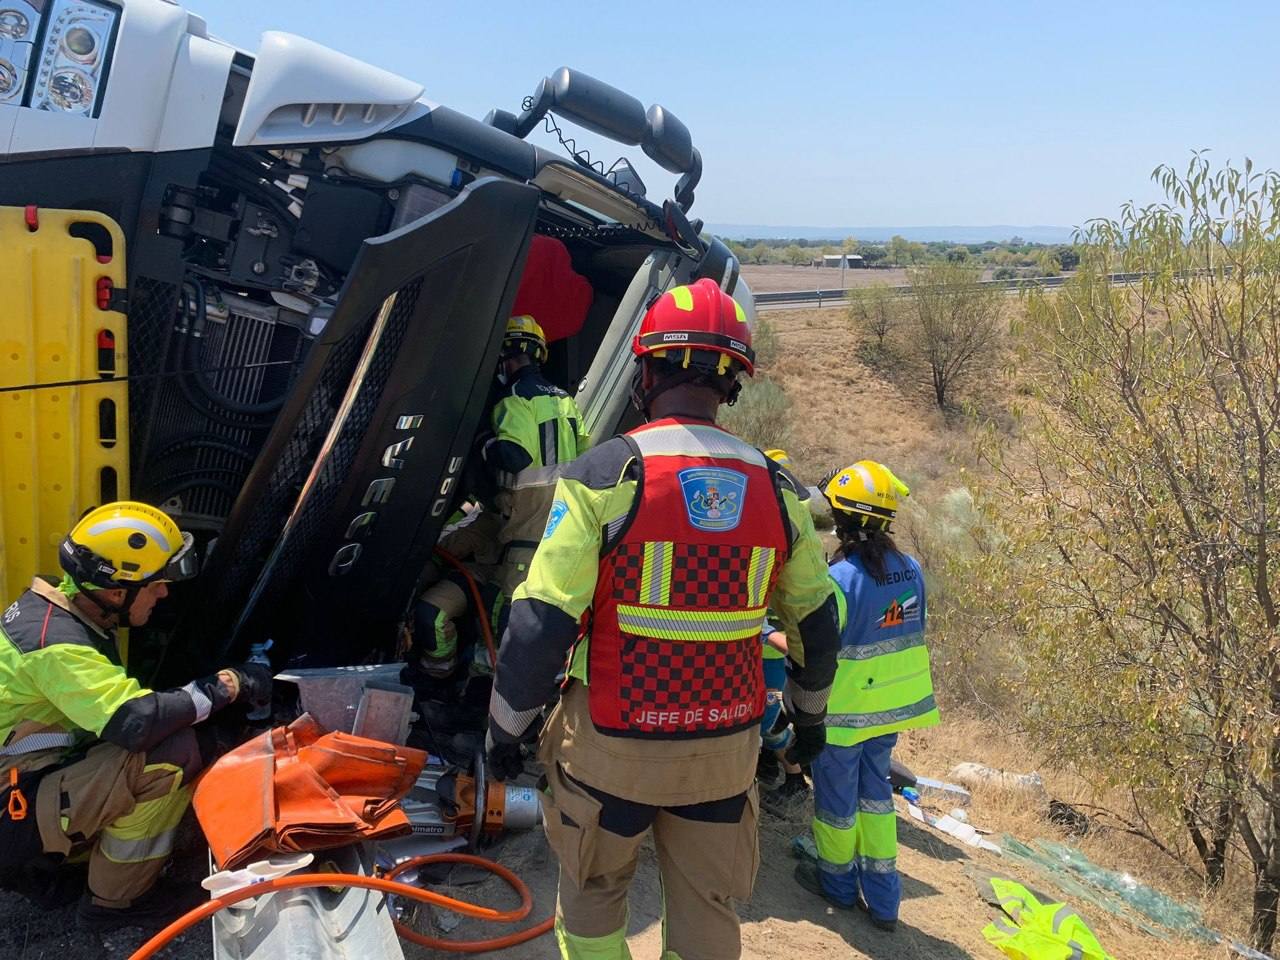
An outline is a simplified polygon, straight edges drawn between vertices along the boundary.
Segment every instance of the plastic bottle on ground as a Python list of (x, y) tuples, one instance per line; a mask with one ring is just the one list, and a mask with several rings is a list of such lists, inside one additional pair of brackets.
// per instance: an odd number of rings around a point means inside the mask
[[(247, 662), (262, 665), (270, 669), (271, 665), (267, 652), (272, 645), (273, 641), (269, 639), (262, 643), (252, 644), (250, 655)], [(252, 708), (247, 714), (247, 719), (252, 722), (258, 722), (270, 719), (272, 712), (272, 707), (269, 702), (261, 706)]]

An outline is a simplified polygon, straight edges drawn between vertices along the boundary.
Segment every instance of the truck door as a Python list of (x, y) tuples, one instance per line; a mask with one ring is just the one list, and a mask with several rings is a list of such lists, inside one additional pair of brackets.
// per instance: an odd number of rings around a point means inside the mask
[(265, 635), (317, 663), (351, 663), (388, 642), (413, 595), (442, 528), (457, 502), (459, 478), (484, 411), (503, 331), (532, 234), (540, 193), (534, 186), (487, 177), (470, 185), (452, 202), (398, 231), (365, 241), (337, 303), (238, 498), (202, 577), (199, 601), (177, 636), (219, 656)]
[(630, 404), (630, 385), (634, 370), (631, 342), (649, 305), (659, 295), (674, 286), (691, 282), (696, 266), (694, 261), (675, 251), (660, 249), (655, 251), (644, 261), (620, 301), (609, 329), (579, 387), (576, 398), (583, 411), (584, 421), (594, 441), (604, 440), (637, 424), (638, 416)]

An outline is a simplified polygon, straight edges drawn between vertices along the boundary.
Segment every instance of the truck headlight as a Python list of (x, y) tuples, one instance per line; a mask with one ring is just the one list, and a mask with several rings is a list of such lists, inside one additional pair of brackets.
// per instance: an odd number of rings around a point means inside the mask
[(0, 102), (4, 101), (8, 95), (20, 89), (17, 71), (13, 64), (5, 60), (0, 60)]
[(30, 16), (21, 10), (9, 8), (0, 10), (0, 37), (8, 38), (19, 41), (25, 39), (30, 31), (31, 21)]
[(29, 103), (32, 108), (88, 117), (96, 115), (100, 106), (106, 77), (108, 57), (121, 13), (117, 7), (95, 0), (54, 0), (47, 15), (47, 25)]
[(64, 68), (53, 73), (48, 85), (48, 101), (59, 109), (68, 112), (76, 112), (92, 106), (94, 89), (92, 80), (80, 71)]
[(67, 55), (81, 62), (93, 62), (98, 43), (96, 35), (86, 27), (78, 25), (67, 30), (63, 40), (63, 46)]
[(25, 0), (0, 0), (0, 104), (21, 105), (28, 78), (30, 64), (34, 58), (34, 45), (42, 17), (33, 5)]

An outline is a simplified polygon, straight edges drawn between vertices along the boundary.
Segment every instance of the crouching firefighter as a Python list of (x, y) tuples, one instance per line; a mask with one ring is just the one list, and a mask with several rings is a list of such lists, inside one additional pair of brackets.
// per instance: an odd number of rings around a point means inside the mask
[(0, 616), (0, 783), (5, 790), (0, 819), (0, 870), (8, 884), (38, 895), (33, 883), (56, 876), (58, 863), (88, 854), (88, 886), (79, 903), (80, 925), (102, 932), (125, 926), (157, 927), (171, 921), (201, 900), (199, 887), (152, 889), (171, 851), (175, 829), (189, 802), (190, 784), (207, 760), (192, 726), (236, 700), (259, 702), (270, 698), (270, 674), (252, 663), (195, 680), (178, 689), (151, 692), (125, 673), (116, 651), (113, 629), (143, 626), (168, 591), (167, 583), (195, 575), (192, 540), (161, 510), (138, 502), (116, 502), (91, 510), (64, 539), (58, 554), (65, 575), (56, 585), (39, 578)]
[(900, 731), (934, 725), (939, 721), (924, 635), (927, 609), (924, 577), (917, 560), (897, 548), (890, 531), (901, 498), (909, 494), (907, 487), (883, 464), (864, 460), (834, 474), (824, 485), (824, 494), (832, 506), (840, 553), (829, 570), (839, 592), (842, 632), (839, 665), (829, 703), (828, 747), (812, 767), (815, 813), (813, 832), (819, 863), (801, 862), (794, 872), (800, 886), (838, 906), (862, 908), (878, 928), (895, 929), (901, 895), (896, 863), (896, 816), (889, 779), (891, 752)]
[(803, 491), (759, 451), (714, 424), (719, 406), (737, 398), (739, 372), (754, 372), (750, 332), (741, 307), (708, 278), (666, 292), (651, 306), (632, 345), (637, 364), (632, 394), (648, 424), (594, 447), (564, 471), (528, 578), (515, 593), (490, 705), (488, 767), (501, 780), (522, 771), (521, 740), (555, 691), (555, 677), (572, 651), (562, 696), (541, 733), (539, 751), (548, 782), (543, 795), (545, 830), (561, 864), (556, 927), (561, 956), (573, 960), (626, 959), (627, 894), (644, 836), (652, 829), (664, 891), (664, 960), (727, 960), (741, 956), (739, 923), (733, 902), (750, 896), (758, 864), (756, 765), (765, 700), (759, 634), (770, 606), (789, 627), (793, 639), (786, 691), (797, 732), (788, 757), (809, 763), (823, 747), (826, 703), (837, 660), (836, 602)]
[[(576, 401), (544, 376), (541, 367), (549, 355), (543, 328), (530, 316), (514, 316), (507, 321), (496, 378), (502, 392), (491, 413), (491, 433), (480, 450), (484, 471), (496, 490), (495, 511), (484, 511), (440, 544), (455, 557), (473, 562), (486, 584), (480, 593), (498, 640), (509, 600), (528, 572), (529, 564), (545, 526), (556, 483), (564, 467), (584, 452), (590, 442)], [(463, 575), (450, 570), (445, 577), (425, 590), (414, 612), (415, 670), (429, 677), (450, 677), (458, 665), (458, 632), (455, 621), (472, 608), (472, 598)], [(483, 645), (477, 645), (475, 671), (486, 676), (493, 670)]]

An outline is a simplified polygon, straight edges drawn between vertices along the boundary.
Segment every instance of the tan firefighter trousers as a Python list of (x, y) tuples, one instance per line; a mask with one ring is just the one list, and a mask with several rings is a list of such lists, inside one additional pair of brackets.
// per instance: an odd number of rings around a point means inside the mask
[(199, 769), (199, 752), (193, 732), (187, 728), (176, 733), (145, 754), (130, 752), (105, 742), (92, 747), (83, 758), (46, 774), (39, 783), (34, 806), (44, 852), (67, 855), (89, 849), (89, 890), (101, 906), (125, 908), (153, 886), (171, 852), (176, 829), (189, 804), (191, 791), (188, 782)]
[(543, 797), (545, 831), (561, 866), (556, 930), (562, 957), (568, 960), (626, 960), (627, 891), (634, 875), (644, 837), (652, 829), (660, 872), (663, 902), (663, 960), (737, 960), (741, 952), (739, 921), (733, 901), (750, 897), (759, 863), (757, 789), (722, 800), (685, 806), (655, 807), (617, 798), (572, 779), (554, 762), (548, 769), (548, 788)]

